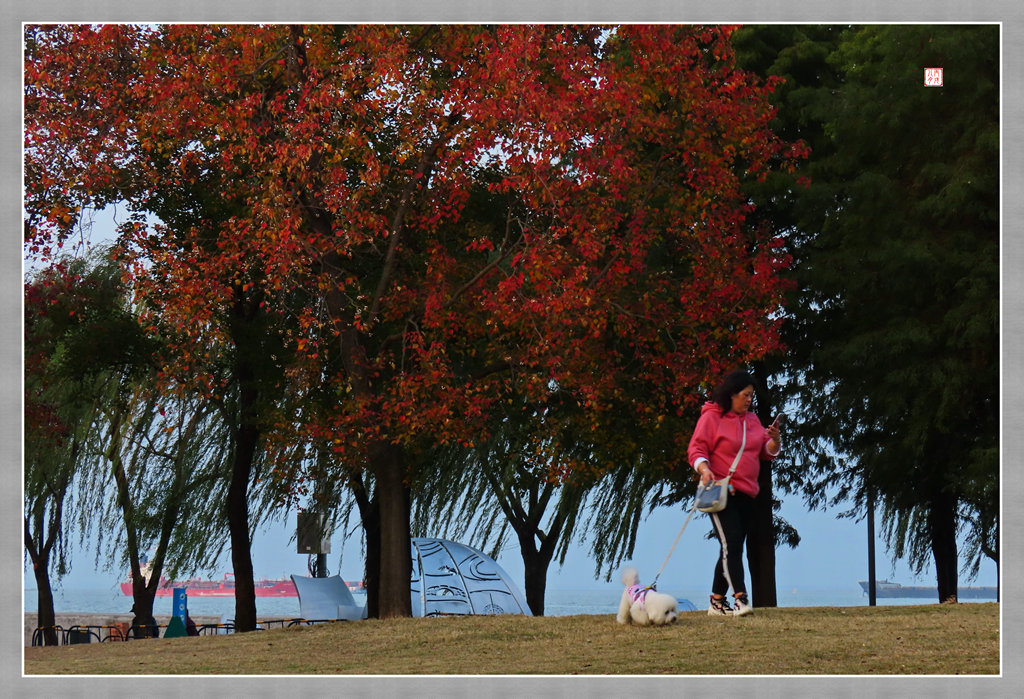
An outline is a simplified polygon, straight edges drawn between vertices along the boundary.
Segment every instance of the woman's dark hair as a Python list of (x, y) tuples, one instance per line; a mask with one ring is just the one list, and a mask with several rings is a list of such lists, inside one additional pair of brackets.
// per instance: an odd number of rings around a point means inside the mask
[(720, 385), (713, 390), (711, 397), (713, 402), (717, 403), (724, 414), (730, 411), (732, 406), (732, 396), (743, 391), (746, 387), (755, 385), (753, 377), (746, 372), (742, 371), (735, 371), (725, 376)]

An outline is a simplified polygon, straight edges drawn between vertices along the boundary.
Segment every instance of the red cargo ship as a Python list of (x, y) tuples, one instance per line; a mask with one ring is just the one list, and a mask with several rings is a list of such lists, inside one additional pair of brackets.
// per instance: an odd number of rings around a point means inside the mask
[[(222, 580), (204, 580), (197, 578), (181, 581), (169, 581), (163, 578), (155, 594), (159, 597), (172, 596), (174, 588), (185, 588), (189, 597), (233, 597), (235, 593), (233, 574), (227, 572)], [(290, 578), (282, 579), (262, 579), (254, 581), (256, 597), (297, 597), (296, 588)], [(351, 592), (364, 592), (364, 586), (362, 582), (345, 581)], [(121, 583), (122, 593), (127, 596), (133, 596), (131, 579)]]

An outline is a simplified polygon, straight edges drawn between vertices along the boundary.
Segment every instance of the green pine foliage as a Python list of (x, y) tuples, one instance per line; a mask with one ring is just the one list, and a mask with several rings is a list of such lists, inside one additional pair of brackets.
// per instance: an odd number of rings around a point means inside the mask
[[(894, 556), (906, 555), (919, 572), (934, 563), (941, 591), (956, 588), (957, 540), (966, 542), (965, 568), (976, 572), (981, 554), (997, 559), (999, 328), (999, 29), (996, 25), (874, 25), (861, 27), (777, 27), (748, 29), (744, 40), (749, 61), (760, 59), (766, 70), (788, 78), (776, 95), (779, 128), (783, 134), (799, 133), (814, 150), (800, 175), (811, 182), (774, 182), (755, 194), (767, 204), (761, 214), (787, 233), (795, 259), (797, 289), (789, 307), (789, 355), (775, 368), (786, 383), (787, 396), (802, 406), (786, 448), (794, 456), (787, 486), (802, 490), (812, 506), (852, 501), (858, 514), (870, 489), (881, 495), (884, 529)], [(944, 86), (925, 87), (924, 68), (944, 68)]]

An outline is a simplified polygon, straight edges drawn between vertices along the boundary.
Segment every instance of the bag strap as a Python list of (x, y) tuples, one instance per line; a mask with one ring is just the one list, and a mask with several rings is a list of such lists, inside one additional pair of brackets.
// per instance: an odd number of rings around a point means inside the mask
[(745, 448), (747, 428), (746, 418), (744, 414), (743, 419), (743, 428), (741, 444), (740, 448), (732, 464), (727, 476), (720, 481), (723, 484), (728, 483), (736, 469)]
[[(686, 520), (676, 536), (676, 540), (672, 542), (672, 547), (669, 551), (669, 555), (665, 557), (665, 562), (654, 577), (654, 580), (647, 589), (657, 589), (657, 578), (662, 577), (662, 573), (672, 557), (672, 552), (676, 550), (676, 545), (686, 529), (686, 525), (690, 523), (690, 519), (697, 508), (697, 498), (693, 497), (693, 507), (690, 508), (690, 512), (686, 516)], [(746, 418), (744, 415), (743, 420), (743, 437), (739, 444), (739, 449), (732, 461), (732, 468), (729, 469), (729, 475), (724, 478), (720, 481), (723, 485), (729, 482), (729, 480), (739, 464), (739, 458), (746, 447)], [(716, 526), (721, 530), (721, 526), (718, 522), (718, 518), (713, 516)], [(697, 487), (697, 492), (700, 493), (700, 485), (698, 482)], [(730, 580), (729, 584), (731, 587), (732, 583)]]

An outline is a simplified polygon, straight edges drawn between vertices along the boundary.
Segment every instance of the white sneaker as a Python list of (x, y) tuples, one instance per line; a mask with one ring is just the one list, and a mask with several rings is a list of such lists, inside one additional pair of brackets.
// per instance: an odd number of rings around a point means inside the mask
[(746, 593), (741, 593), (735, 597), (733, 613), (734, 616), (743, 616), (752, 613), (754, 609), (750, 606)]
[(722, 616), (732, 614), (733, 610), (725, 597), (717, 598), (711, 595), (708, 611), (708, 616)]

